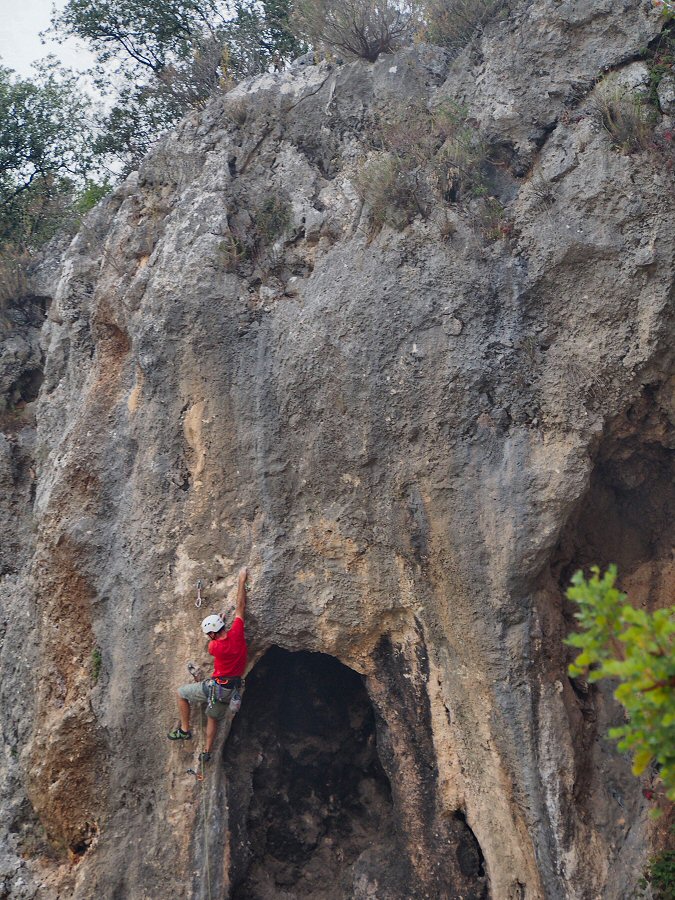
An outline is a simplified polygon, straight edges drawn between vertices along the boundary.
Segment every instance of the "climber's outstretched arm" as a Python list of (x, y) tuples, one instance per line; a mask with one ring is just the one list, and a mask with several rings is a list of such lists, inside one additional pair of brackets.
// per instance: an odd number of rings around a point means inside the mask
[(248, 571), (247, 567), (242, 567), (239, 572), (237, 599), (235, 614), (235, 618), (239, 617), (244, 621), (247, 597), (246, 588), (246, 583), (248, 575)]

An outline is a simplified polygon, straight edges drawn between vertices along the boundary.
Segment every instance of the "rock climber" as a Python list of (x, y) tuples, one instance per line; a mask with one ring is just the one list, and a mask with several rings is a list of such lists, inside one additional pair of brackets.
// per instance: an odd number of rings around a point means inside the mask
[(223, 719), (228, 711), (233, 694), (241, 687), (247, 659), (247, 647), (244, 630), (244, 619), (247, 596), (246, 584), (248, 575), (248, 568), (244, 567), (239, 570), (236, 607), (234, 619), (230, 629), (226, 629), (223, 615), (208, 615), (201, 624), (202, 631), (209, 640), (208, 651), (214, 658), (214, 667), (212, 677), (206, 680), (181, 686), (178, 690), (178, 706), (181, 724), (167, 735), (170, 740), (189, 740), (193, 737), (190, 728), (190, 702), (206, 704), (207, 725), (205, 747), (199, 758), (204, 763), (209, 762), (219, 720)]

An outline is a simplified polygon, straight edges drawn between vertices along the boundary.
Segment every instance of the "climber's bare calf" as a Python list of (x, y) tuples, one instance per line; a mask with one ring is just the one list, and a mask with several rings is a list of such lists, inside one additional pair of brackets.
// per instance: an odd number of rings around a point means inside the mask
[(190, 706), (189, 701), (185, 699), (179, 694), (178, 697), (178, 705), (180, 717), (180, 726), (182, 731), (186, 732), (190, 732)]

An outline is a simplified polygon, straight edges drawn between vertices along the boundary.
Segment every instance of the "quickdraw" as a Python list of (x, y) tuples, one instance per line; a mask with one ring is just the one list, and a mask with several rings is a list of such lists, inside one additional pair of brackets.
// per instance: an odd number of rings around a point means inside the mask
[(204, 679), (204, 674), (202, 669), (193, 662), (191, 661), (187, 663), (187, 669), (190, 674), (196, 682), (203, 681)]
[(203, 781), (204, 777), (203, 773), (199, 773), (192, 768), (188, 768), (186, 771), (186, 774), (193, 775), (196, 779), (199, 782)]
[(211, 679), (208, 684), (208, 709), (212, 709), (216, 703), (221, 703), (230, 699), (233, 689), (224, 685), (219, 684), (215, 679)]
[(197, 586), (197, 596), (195, 602), (195, 607), (200, 608), (202, 604), (202, 599), (201, 593), (202, 585), (202, 581), (198, 579)]

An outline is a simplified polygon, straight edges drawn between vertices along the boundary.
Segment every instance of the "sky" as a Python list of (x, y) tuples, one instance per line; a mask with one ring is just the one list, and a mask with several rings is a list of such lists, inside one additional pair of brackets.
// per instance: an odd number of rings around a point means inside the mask
[[(38, 34), (49, 26), (54, 0), (0, 0), (0, 63), (4, 66), (12, 69), (22, 76), (31, 75), (31, 63), (53, 52), (67, 67), (78, 70), (88, 67), (92, 61), (92, 57), (79, 42), (73, 40), (61, 45), (53, 41), (43, 44)], [(65, 4), (65, 0), (58, 0), (57, 5), (60, 9)]]

